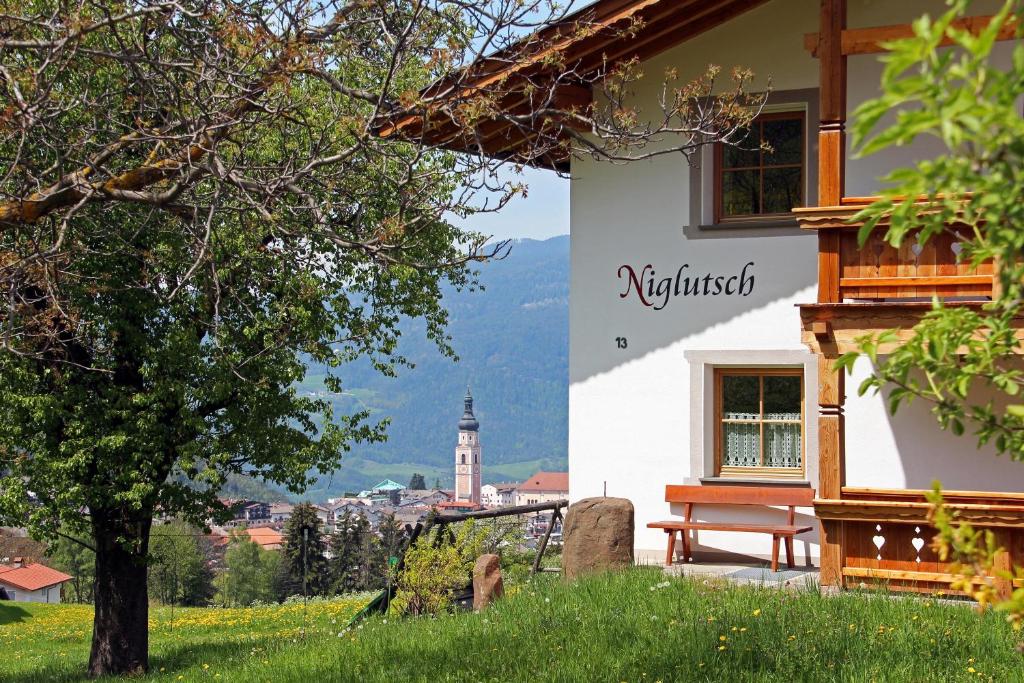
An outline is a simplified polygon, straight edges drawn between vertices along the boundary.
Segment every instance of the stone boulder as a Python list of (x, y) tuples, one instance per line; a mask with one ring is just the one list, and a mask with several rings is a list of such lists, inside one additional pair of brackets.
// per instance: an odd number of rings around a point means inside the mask
[(596, 497), (581, 500), (569, 506), (563, 529), (562, 572), (565, 579), (572, 579), (586, 573), (626, 568), (634, 564), (634, 507), (630, 500), (622, 498)]
[(503, 595), (503, 581), (501, 573), (499, 556), (495, 554), (484, 554), (477, 559), (473, 571), (473, 610), (481, 610)]

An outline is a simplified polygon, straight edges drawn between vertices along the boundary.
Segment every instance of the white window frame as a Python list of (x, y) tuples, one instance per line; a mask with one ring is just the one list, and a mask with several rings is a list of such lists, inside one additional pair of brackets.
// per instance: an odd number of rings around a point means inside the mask
[[(789, 483), (808, 482), (813, 486), (818, 482), (817, 398), (817, 357), (809, 352), (798, 350), (688, 350), (683, 353), (690, 367), (690, 429), (689, 452), (682, 457), (689, 457), (691, 478), (685, 483), (700, 483), (706, 481), (717, 481), (763, 483)], [(741, 475), (718, 476), (715, 470), (715, 433), (718, 427), (715, 421), (715, 368), (803, 368), (805, 405), (805, 427), (802, 435), (804, 446), (804, 479), (790, 477), (778, 478)]]

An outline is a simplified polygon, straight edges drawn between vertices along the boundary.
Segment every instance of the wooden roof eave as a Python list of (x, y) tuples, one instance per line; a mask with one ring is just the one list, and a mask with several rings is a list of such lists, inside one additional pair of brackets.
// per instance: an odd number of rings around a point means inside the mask
[[(573, 65), (573, 70), (587, 77), (597, 77), (612, 65), (634, 58), (645, 60), (728, 21), (768, 1), (764, 0), (602, 0), (571, 15), (557, 25), (546, 29), (532, 39), (537, 42), (551, 41), (550, 49), (542, 49), (525, 60), (517, 59), (513, 47), (480, 61), (480, 78), (467, 78), (464, 86), (446, 85), (444, 81), (429, 87), (422, 94), (427, 98), (426, 107), (430, 106), (429, 97), (456, 99), (469, 97), (509, 78), (520, 78), (527, 82), (543, 73), (545, 60), (554, 52), (563, 52), (561, 63)], [(460, 134), (456, 121), (435, 122), (432, 128), (423, 129), (422, 123), (426, 118), (422, 113), (406, 111), (390, 113), (377, 127), (377, 134), (383, 137), (400, 136), (455, 150), (488, 153), (488, 149), (471, 149), (466, 147), (475, 136)], [(597, 29), (582, 36), (560, 34), (588, 15)], [(640, 22), (640, 28), (630, 38), (612, 30), (635, 21)], [(566, 154), (558, 157), (557, 165), (568, 168), (569, 156), (567, 147)], [(579, 101), (578, 93), (560, 93), (560, 99)], [(560, 90), (579, 88), (578, 84), (565, 83), (554, 86)], [(519, 104), (525, 98), (520, 98), (512, 104)]]

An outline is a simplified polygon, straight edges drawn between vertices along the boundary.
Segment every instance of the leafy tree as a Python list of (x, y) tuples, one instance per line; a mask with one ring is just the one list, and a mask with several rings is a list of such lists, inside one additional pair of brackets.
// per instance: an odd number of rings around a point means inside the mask
[(369, 588), (369, 568), (370, 558), (375, 541), (370, 523), (363, 514), (354, 514), (346, 510), (336, 524), (335, 531), (331, 538), (332, 557), (330, 561), (331, 587), (332, 592), (347, 592), (365, 590)]
[(66, 534), (58, 535), (47, 547), (47, 558), (54, 568), (73, 576), (72, 580), (65, 585), (64, 601), (79, 603), (91, 603), (93, 599), (93, 586), (95, 578), (95, 553), (87, 543)]
[[(383, 439), (384, 425), (368, 424), (366, 414), (333, 415), (328, 401), (295, 390), (305, 373), (302, 357), (332, 366), (327, 389), (342, 391), (337, 367), (361, 357), (389, 376), (406, 362), (396, 354), (396, 322), (403, 316), (425, 319), (427, 336), (449, 355), (440, 286), (473, 287), (472, 265), (507, 253), (507, 245), (450, 224), (449, 219), (499, 209), (525, 189), (514, 175), (498, 174), (497, 159), (430, 149), (415, 131), (440, 124), (471, 148), (484, 123), (537, 131), (526, 146), (503, 159), (540, 162), (567, 148), (614, 160), (692, 151), (714, 140), (737, 144), (763, 98), (746, 94), (750, 73), (737, 69), (733, 89), (716, 84), (717, 69), (691, 84), (667, 83), (652, 125), (640, 127), (626, 100), (641, 72), (628, 63), (583, 74), (557, 55), (567, 34), (579, 39), (634, 30), (634, 26), (593, 27), (586, 12), (556, 30), (531, 31), (562, 16), (545, 0), (388, 2), (213, 0), (84, 0), (7, 2), (0, 39), (0, 290), (0, 378), (6, 409), (0, 425), (0, 516), (45, 538), (62, 528), (90, 541), (96, 552), (95, 611), (88, 671), (92, 676), (143, 673), (148, 667), (147, 559), (154, 512), (198, 525), (225, 512), (217, 497), (229, 476), (245, 473), (300, 493), (313, 472), (334, 470), (351, 444)], [(595, 106), (564, 105), (562, 87), (596, 90)], [(520, 40), (519, 63), (478, 58)], [(528, 90), (535, 112), (505, 105)], [(699, 106), (711, 92), (725, 92), (721, 106)], [(521, 69), (542, 69), (541, 78), (524, 77)]]
[(450, 609), (455, 592), (469, 585), (475, 561), (487, 546), (488, 528), (474, 524), (474, 519), (458, 524), (453, 543), (447, 540), (448, 530), (438, 528), (437, 534), (445, 534), (439, 538), (421, 537), (406, 553), (403, 568), (397, 578), (397, 590), (389, 608), (400, 614), (436, 614)]
[(442, 483), (439, 477), (437, 477), (436, 479), (435, 477), (434, 487), (432, 487), (436, 490), (438, 490), (442, 488)]
[[(1019, 401), (1024, 375), (1015, 359), (1020, 347), (1013, 329), (1024, 303), (1024, 198), (1019, 175), (1024, 163), (1024, 123), (1018, 107), (1024, 92), (1024, 46), (1014, 47), (1012, 70), (1005, 71), (992, 64), (992, 51), (999, 30), (1021, 12), (1018, 0), (1009, 0), (988, 27), (977, 37), (952, 25), (956, 18), (966, 15), (969, 0), (954, 0), (951, 10), (932, 22), (926, 16), (914, 23), (916, 37), (896, 43), (886, 59), (881, 96), (862, 104), (854, 114), (854, 142), (865, 155), (924, 137), (935, 137), (947, 147), (942, 155), (890, 173), (880, 199), (858, 214), (865, 222), (860, 234), (862, 242), (881, 222), (888, 221), (886, 240), (897, 246), (917, 231), (917, 242), (923, 244), (957, 224), (969, 227), (971, 236), (962, 240), (961, 259), (976, 265), (991, 259), (997, 265), (999, 286), (991, 302), (980, 306), (948, 305), (937, 299), (907, 340), (885, 357), (879, 349), (898, 340), (896, 330), (859, 340), (861, 349), (875, 365), (875, 373), (861, 384), (859, 393), (886, 390), (892, 412), (915, 399), (929, 401), (940, 426), (960, 435), (971, 425), (979, 444), (989, 443), (1016, 460), (1024, 460), (1024, 405)], [(982, 387), (1003, 394), (1005, 402), (977, 398)], [(841, 367), (851, 368), (859, 354), (849, 353), (840, 359)], [(882, 116), (896, 110), (895, 123), (881, 128)], [(938, 48), (948, 38), (956, 48), (940, 52)]]
[(274, 584), (282, 559), (279, 551), (265, 550), (242, 532), (236, 532), (231, 535), (228, 548), (225, 554), (225, 570), (216, 576), (214, 582), (216, 589), (215, 601), (222, 606), (248, 606), (256, 602), (270, 603), (276, 600), (277, 595)]
[[(887, 220), (886, 239), (895, 246), (916, 235), (920, 245), (958, 224), (969, 228), (969, 236), (961, 239), (961, 259), (976, 266), (990, 259), (995, 265), (998, 285), (990, 302), (977, 306), (947, 305), (938, 299), (904, 342), (895, 330), (859, 339), (861, 349), (875, 365), (874, 374), (862, 383), (858, 393), (887, 391), (891, 412), (916, 399), (928, 401), (940, 427), (961, 436), (969, 427), (980, 445), (988, 443), (1017, 461), (1024, 460), (1024, 407), (1020, 393), (1024, 383), (1014, 322), (1024, 311), (1024, 198), (1020, 173), (1024, 165), (1024, 123), (1018, 107), (1024, 92), (1024, 45), (1015, 45), (1009, 71), (994, 65), (992, 52), (1000, 29), (1024, 16), (1020, 0), (1006, 0), (1000, 12), (978, 36), (956, 28), (953, 22), (966, 15), (970, 0), (950, 0), (951, 9), (934, 21), (925, 16), (914, 23), (915, 37), (892, 43), (883, 75), (881, 96), (860, 106), (854, 114), (854, 141), (864, 155), (907, 144), (923, 136), (938, 138), (946, 148), (941, 156), (893, 172), (885, 179), (889, 186), (878, 200), (855, 217), (866, 221), (860, 235), (862, 243), (870, 232)], [(992, 532), (961, 523), (945, 507), (939, 483), (928, 499), (933, 505), (931, 520), (939, 532), (932, 544), (956, 578), (952, 586), (973, 596), (983, 608), (999, 601), (994, 582), (1024, 577), (996, 567), (997, 546)], [(1024, 589), (1017, 589), (998, 606), (1018, 629), (1024, 621)], [(839, 366), (851, 369), (859, 353), (842, 356)], [(898, 112), (892, 125), (880, 126), (883, 116), (894, 110)], [(998, 400), (979, 398), (981, 389), (996, 393)], [(945, 42), (954, 48), (939, 52)], [(882, 347), (896, 347), (883, 356)]]
[(183, 522), (173, 521), (154, 526), (150, 545), (149, 584), (150, 596), (165, 604), (196, 606), (208, 604), (214, 593), (213, 574), (209, 564), (208, 543), (201, 531)]
[(408, 538), (407, 532), (398, 521), (392, 512), (381, 516), (378, 526), (379, 544), (382, 555), (382, 561), (386, 565), (391, 557), (397, 557)]
[(408, 487), (411, 490), (426, 490), (426, 483), (424, 477), (421, 473), (414, 473), (411, 477)]
[(284, 530), (283, 560), (280, 567), (280, 588), (283, 592), (283, 597), (294, 595), (325, 595), (330, 585), (330, 577), (321, 528), (314, 506), (310, 503), (302, 503), (295, 506)]

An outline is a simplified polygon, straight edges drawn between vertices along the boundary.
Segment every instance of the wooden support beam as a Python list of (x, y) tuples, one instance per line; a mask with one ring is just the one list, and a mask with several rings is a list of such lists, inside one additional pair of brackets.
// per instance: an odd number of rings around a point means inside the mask
[(844, 190), (846, 100), (847, 96), (847, 60), (841, 49), (841, 35), (846, 26), (847, 9), (845, 0), (820, 0), (820, 28), (818, 44), (819, 62), (820, 112), (819, 143), (819, 182), (817, 204), (821, 206), (835, 206), (840, 205)]
[[(841, 55), (856, 55), (882, 53), (888, 51), (882, 44), (891, 41), (913, 37), (913, 28), (909, 23), (885, 26), (843, 30), (841, 36)], [(962, 30), (967, 30), (976, 36), (986, 29), (994, 16), (987, 15), (964, 18), (953, 22), (952, 26)], [(1012, 17), (1001, 28), (997, 37), (998, 41), (1014, 40), (1019, 37), (1020, 24), (1016, 18)], [(804, 48), (817, 58), (821, 51), (819, 33), (809, 33), (804, 35)], [(946, 46), (951, 45), (952, 41), (947, 38), (939, 44)]]
[(841, 270), (840, 255), (841, 238), (837, 231), (820, 231), (818, 235), (818, 303), (841, 303), (840, 290), (840, 274)]
[(510, 506), (487, 510), (463, 513), (439, 513), (433, 518), (438, 523), (450, 524), (471, 519), (485, 519), (517, 515), (550, 510), (555, 511), (564, 507), (568, 507), (569, 503), (567, 499), (561, 499), (556, 501), (518, 506)]
[[(818, 494), (821, 498), (840, 498), (845, 481), (845, 419), (843, 413), (843, 405), (845, 401), (845, 378), (843, 372), (834, 368), (835, 356), (818, 354), (818, 467), (819, 471)], [(822, 586), (833, 588), (842, 586), (842, 571), (844, 563), (844, 522), (836, 520), (822, 520), (820, 544), (821, 553), (820, 581)]]

